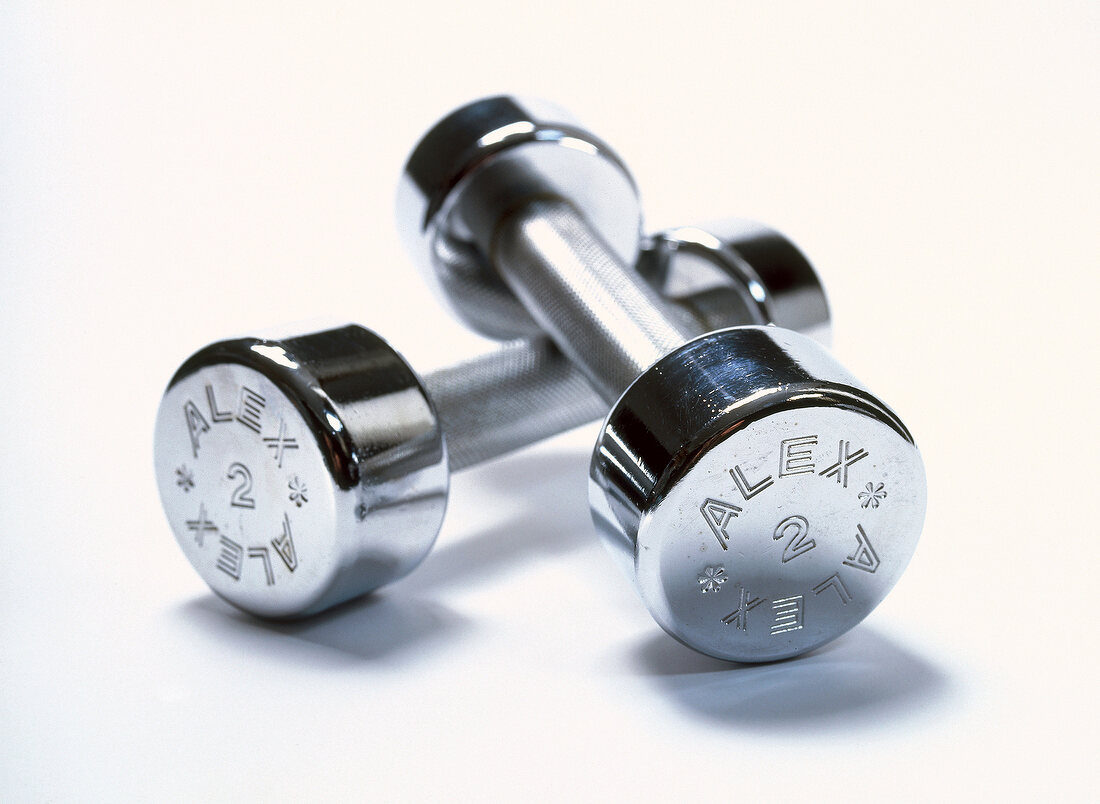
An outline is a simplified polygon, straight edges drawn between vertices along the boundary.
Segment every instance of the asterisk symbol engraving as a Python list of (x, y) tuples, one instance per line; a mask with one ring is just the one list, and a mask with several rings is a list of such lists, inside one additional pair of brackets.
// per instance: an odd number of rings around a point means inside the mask
[(307, 485), (296, 475), (288, 482), (289, 494), (289, 498), (299, 509), (304, 503), (308, 502), (308, 498), (307, 494), (308, 490)]
[(724, 567), (720, 566), (711, 566), (705, 568), (697, 579), (703, 594), (710, 592), (716, 593), (721, 590), (721, 585), (725, 583), (728, 579)]
[(182, 465), (175, 470), (176, 476), (176, 484), (185, 492), (189, 492), (195, 485), (193, 474), (185, 465)]
[(887, 496), (883, 483), (874, 484), (870, 482), (865, 485), (865, 490), (860, 492), (858, 495), (862, 508), (877, 508)]

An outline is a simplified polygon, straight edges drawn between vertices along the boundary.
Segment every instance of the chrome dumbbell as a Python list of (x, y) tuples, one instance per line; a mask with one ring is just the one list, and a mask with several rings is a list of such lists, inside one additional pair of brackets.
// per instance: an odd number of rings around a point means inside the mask
[(399, 210), (413, 252), (429, 270), (462, 318), (487, 332), (544, 330), (612, 406), (596, 445), (590, 473), (590, 501), (597, 527), (628, 566), (646, 606), (668, 633), (702, 653), (731, 660), (760, 661), (795, 656), (835, 638), (862, 620), (892, 588), (912, 556), (923, 522), (926, 492), (923, 465), (912, 438), (899, 418), (810, 338), (776, 327), (744, 327), (709, 333), (685, 320), (631, 270), (640, 222), (637, 192), (623, 164), (607, 146), (554, 107), (498, 96), (469, 104), (443, 119), (423, 137), (408, 160), (399, 193)]
[[(608, 407), (571, 363), (544, 338), (517, 341), (485, 356), (419, 377), (388, 343), (365, 328), (350, 325), (306, 334), (235, 339), (211, 344), (188, 359), (174, 375), (160, 404), (155, 433), (155, 470), (162, 503), (177, 541), (194, 567), (216, 593), (245, 611), (268, 617), (291, 617), (314, 613), (403, 577), (423, 559), (435, 540), (444, 512), (450, 473), (603, 416)], [(775, 319), (827, 338), (828, 312), (816, 275), (801, 253), (780, 235), (753, 224), (729, 222), (709, 230), (680, 228), (649, 240), (637, 268), (674, 300), (675, 315), (704, 328)]]

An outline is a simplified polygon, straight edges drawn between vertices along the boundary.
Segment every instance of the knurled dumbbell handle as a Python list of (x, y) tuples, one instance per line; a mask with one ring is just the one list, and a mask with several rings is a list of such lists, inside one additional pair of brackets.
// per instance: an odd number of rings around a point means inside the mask
[(422, 379), (435, 408), (446, 439), (450, 471), (457, 471), (502, 455), (605, 416), (608, 407), (577, 368), (546, 338), (513, 341), (490, 353), (428, 373)]
[(705, 332), (691, 327), (634, 272), (629, 270), (568, 202), (554, 200), (534, 200), (500, 221), (492, 242), (497, 270), (558, 347), (576, 364), (607, 403), (611, 405), (642, 372), (677, 347)]

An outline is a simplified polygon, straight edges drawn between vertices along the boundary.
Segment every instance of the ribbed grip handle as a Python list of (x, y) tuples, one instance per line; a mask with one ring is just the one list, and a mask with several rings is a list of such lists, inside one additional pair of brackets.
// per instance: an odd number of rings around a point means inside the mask
[(613, 403), (636, 377), (663, 356), (705, 331), (690, 327), (636, 272), (626, 267), (574, 209), (565, 201), (539, 200), (528, 203), (499, 223), (493, 242), (493, 257), (498, 271), (554, 342), (583, 372), (608, 404)]
[(514, 341), (491, 353), (430, 373), (423, 378), (430, 397), (435, 404), (447, 445), (450, 469), (456, 471), (510, 452), (604, 416), (608, 408), (580, 372), (545, 338)]

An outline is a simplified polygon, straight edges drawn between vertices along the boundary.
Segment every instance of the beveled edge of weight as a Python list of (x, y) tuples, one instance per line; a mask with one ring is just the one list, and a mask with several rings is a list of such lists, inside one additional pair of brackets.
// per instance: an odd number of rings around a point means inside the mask
[(396, 202), (398, 226), (407, 250), (454, 314), (468, 327), (490, 338), (508, 339), (538, 335), (542, 331), (497, 274), (487, 256), (488, 243), (497, 219), (524, 199), (533, 195), (557, 195), (575, 206), (626, 265), (635, 263), (641, 228), (641, 213), (637, 190), (629, 171), (607, 144), (576, 124), (570, 115), (548, 102), (512, 96), (493, 96), (466, 104), (443, 118), (422, 137), (407, 160), (399, 182)]
[[(314, 614), (403, 577), (421, 562), (435, 542), (445, 512), (449, 481), (446, 446), (437, 411), (419, 375), (388, 342), (364, 326), (348, 325), (284, 337), (242, 337), (210, 343), (186, 359), (169, 381), (166, 392), (202, 369), (228, 363), (249, 367), (266, 377), (300, 413), (323, 459), (337, 495), (336, 540), (342, 552), (330, 559), (329, 587), (320, 590), (312, 602), (299, 610), (276, 613), (255, 611), (226, 596), (227, 601), (246, 612), (267, 619), (293, 619)], [(387, 451), (372, 443), (368, 427), (385, 428), (385, 422), (363, 422), (361, 410), (348, 417), (354, 408), (379, 396), (379, 378), (388, 371), (392, 377), (389, 387), (396, 396), (414, 390), (428, 419), (411, 436), (399, 431)], [(394, 492), (375, 512), (369, 503), (388, 487)]]
[[(771, 325), (730, 327), (701, 335), (662, 358), (638, 377), (621, 396), (603, 422), (590, 465), (591, 489), (600, 489), (607, 499), (592, 503), (595, 511), (613, 514), (609, 521), (616, 531), (611, 541), (633, 551), (640, 519), (648, 508), (660, 503), (668, 486), (686, 475), (702, 452), (757, 418), (783, 408), (829, 404), (854, 409), (881, 420), (908, 442), (914, 443), (911, 434), (897, 415), (843, 368), (819, 343), (802, 334)], [(801, 352), (796, 360), (786, 352), (792, 344)], [(677, 416), (667, 416), (668, 409), (677, 409)]]
[(329, 400), (312, 385), (313, 378), (287, 353), (281, 339), (244, 336), (211, 343), (195, 352), (180, 365), (167, 385), (166, 392), (192, 375), (206, 368), (226, 363), (239, 364), (255, 370), (266, 377), (294, 405), (308, 425), (315, 442), (337, 487), (345, 490), (355, 487), (359, 481), (355, 447), (347, 431), (342, 427), (338, 430), (332, 426), (331, 421), (338, 420), (335, 408)]

